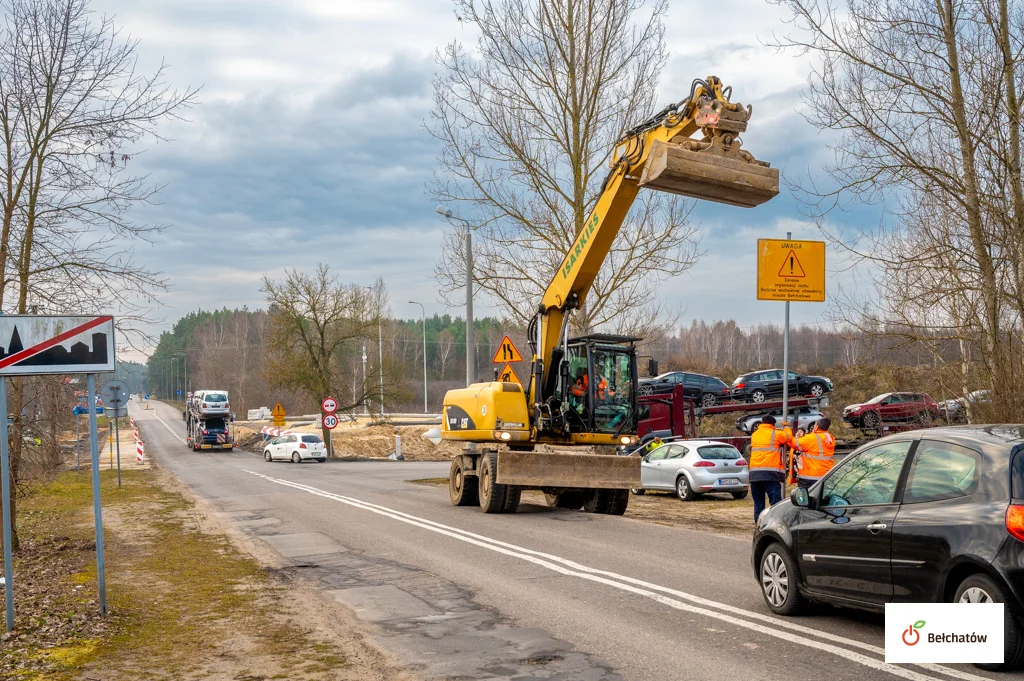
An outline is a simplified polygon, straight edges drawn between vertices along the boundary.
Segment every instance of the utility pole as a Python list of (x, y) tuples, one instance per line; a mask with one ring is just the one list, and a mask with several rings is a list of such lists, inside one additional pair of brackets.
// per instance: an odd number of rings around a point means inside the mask
[(473, 307), (473, 266), (472, 243), (472, 227), (469, 221), (454, 214), (451, 210), (439, 204), (434, 210), (448, 219), (462, 222), (465, 226), (466, 272), (466, 378), (467, 387), (475, 381), (475, 353)]
[(364, 415), (368, 415), (368, 401), (366, 398), (365, 390), (367, 374), (367, 355), (366, 340), (364, 336), (362, 343), (362, 374), (364, 390), (363, 400), (364, 408)]
[(423, 375), (424, 397), (424, 414), (428, 413), (427, 373), (427, 349), (426, 338), (425, 315), (425, 308), (422, 303), (415, 301), (408, 301), (412, 304), (415, 304), (421, 306), (421, 316), (423, 331)]

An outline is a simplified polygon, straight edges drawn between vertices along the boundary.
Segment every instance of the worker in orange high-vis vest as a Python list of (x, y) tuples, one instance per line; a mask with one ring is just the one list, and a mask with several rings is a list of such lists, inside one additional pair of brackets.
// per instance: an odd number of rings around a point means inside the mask
[(798, 453), (797, 472), (797, 482), (800, 487), (809, 488), (828, 473), (832, 469), (834, 462), (835, 441), (833, 435), (829, 432), (830, 424), (830, 419), (823, 417), (817, 421), (812, 432), (805, 434), (798, 431), (798, 438), (795, 442), (795, 447)]
[(782, 486), (785, 481), (785, 462), (784, 453), (786, 448), (793, 445), (792, 435), (788, 427), (776, 429), (776, 419), (769, 414), (762, 417), (760, 425), (751, 435), (751, 447), (748, 465), (750, 490), (754, 504), (754, 519), (755, 525), (765, 507), (766, 496), (769, 506), (780, 502), (782, 495)]

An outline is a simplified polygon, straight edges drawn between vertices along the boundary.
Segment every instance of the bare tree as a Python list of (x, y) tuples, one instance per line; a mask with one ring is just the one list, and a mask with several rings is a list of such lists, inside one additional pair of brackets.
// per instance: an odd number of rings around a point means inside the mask
[(437, 341), (437, 353), (439, 378), (443, 380), (447, 377), (447, 371), (452, 358), (455, 347), (455, 338), (446, 328), (438, 334)]
[[(960, 341), (975, 346), (993, 392), (994, 412), (1003, 420), (1020, 415), (1022, 316), (1024, 312), (1024, 198), (1020, 174), (1020, 113), (1016, 90), (1020, 72), (1022, 31), (1018, 13), (1010, 13), (1007, 0), (897, 0), (881, 3), (853, 0), (835, 3), (824, 0), (779, 0), (791, 13), (799, 30), (779, 44), (812, 53), (817, 62), (806, 98), (808, 120), (818, 127), (835, 130), (834, 161), (826, 168), (829, 184), (803, 183), (808, 206), (828, 236), (874, 272), (867, 313), (843, 318), (881, 334), (893, 332), (907, 343)], [(885, 203), (886, 218), (875, 232), (851, 235), (828, 223), (829, 211), (847, 201)], [(843, 307), (861, 312), (866, 298), (853, 296)]]
[[(340, 412), (351, 412), (365, 404), (380, 404), (379, 395), (382, 388), (377, 367), (372, 364), (366, 376), (355, 377), (347, 375), (361, 349), (363, 339), (377, 339), (378, 325), (387, 296), (381, 282), (371, 290), (356, 284), (341, 284), (328, 266), (321, 264), (312, 276), (293, 270), (287, 272), (284, 281), (276, 282), (267, 277), (263, 278), (263, 289), (269, 306), (270, 326), (266, 341), (265, 379), (273, 386), (302, 392), (315, 403), (330, 395), (337, 398)], [(392, 364), (385, 363), (383, 391), (385, 400), (402, 398), (404, 390)], [(324, 428), (323, 434), (326, 441), (330, 433)]]
[[(655, 85), (665, 60), (663, 19), (668, 0), (455, 0), (457, 14), (481, 33), (475, 51), (453, 41), (438, 57), (443, 71), (434, 82), (434, 108), (429, 129), (441, 144), (440, 171), (429, 188), (433, 196), (446, 203), (465, 207), (466, 216), (483, 237), (475, 240), (474, 282), (519, 323), (525, 323), (593, 208), (600, 192), (614, 144), (626, 129), (653, 109)], [(582, 309), (572, 321), (577, 331), (628, 324), (635, 333), (638, 319), (657, 319), (659, 311), (655, 300), (660, 280), (683, 272), (697, 260), (697, 228), (688, 221), (688, 205), (676, 198), (649, 191), (640, 197), (629, 214)], [(460, 232), (450, 232), (435, 272), (444, 292), (451, 293), (464, 286), (465, 245)]]
[[(157, 189), (142, 176), (129, 172), (129, 162), (147, 140), (157, 138), (158, 124), (174, 118), (194, 101), (195, 91), (175, 92), (165, 84), (163, 66), (150, 76), (136, 72), (138, 42), (124, 38), (111, 19), (95, 17), (87, 0), (3, 0), (4, 25), (0, 31), (0, 303), (0, 307), (27, 313), (30, 297), (41, 312), (93, 312), (101, 295), (82, 295), (83, 291), (115, 292), (123, 303), (120, 329), (131, 334), (131, 326), (122, 324), (141, 312), (136, 303), (149, 304), (164, 286), (162, 278), (133, 262), (132, 240), (146, 237), (155, 227), (135, 224), (128, 215), (132, 207), (149, 201)], [(14, 419), (10, 475), (17, 481), (23, 447), (22, 420)], [(16, 414), (23, 412), (25, 380), (12, 380), (11, 410)], [(12, 303), (9, 288), (15, 284), (17, 298)], [(16, 499), (12, 499), (12, 516), (16, 516)]]

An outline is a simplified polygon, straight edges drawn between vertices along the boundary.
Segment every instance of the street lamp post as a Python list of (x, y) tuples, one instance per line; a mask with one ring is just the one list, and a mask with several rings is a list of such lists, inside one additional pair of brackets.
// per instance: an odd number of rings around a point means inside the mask
[(466, 259), (466, 362), (467, 386), (473, 383), (475, 375), (475, 351), (473, 317), (473, 292), (472, 288), (473, 280), (472, 227), (469, 221), (456, 215), (449, 209), (442, 205), (438, 205), (435, 210), (449, 220), (461, 221), (466, 227), (465, 241)]
[(427, 374), (427, 351), (426, 338), (425, 315), (425, 308), (423, 304), (416, 301), (408, 301), (412, 304), (415, 304), (421, 306), (421, 317), (423, 329), (423, 374), (424, 396), (424, 414), (428, 412)]
[(179, 353), (174, 356), (182, 358), (183, 372), (183, 377), (182, 396), (185, 397), (188, 393), (187, 370), (187, 353)]
[[(379, 386), (380, 408), (381, 417), (385, 413), (384, 405), (384, 388), (383, 365), (382, 332), (382, 318), (381, 311), (378, 304), (377, 314), (378, 328), (379, 362)], [(368, 290), (375, 291), (375, 287), (363, 287)]]

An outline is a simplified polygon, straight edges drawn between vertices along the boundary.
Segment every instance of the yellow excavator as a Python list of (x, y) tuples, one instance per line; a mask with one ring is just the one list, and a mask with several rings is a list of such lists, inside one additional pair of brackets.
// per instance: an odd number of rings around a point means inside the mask
[(600, 334), (569, 338), (570, 317), (583, 303), (635, 198), (642, 187), (742, 207), (755, 207), (778, 195), (779, 172), (741, 148), (739, 134), (745, 131), (752, 109), (730, 100), (731, 88), (724, 88), (717, 76), (693, 81), (689, 96), (626, 132), (617, 143), (610, 171), (594, 208), (546, 290), (528, 330), (533, 365), (526, 390), (515, 382), (489, 382), (449, 391), (443, 400), (442, 439), (465, 442), (464, 450), (452, 460), (449, 484), (451, 503), (460, 506), (479, 505), (484, 512), (516, 512), (522, 489), (541, 489), (552, 506), (609, 514), (625, 513), (630, 488), (640, 487), (640, 458), (614, 455), (616, 445), (635, 445), (638, 419), (636, 337)]

